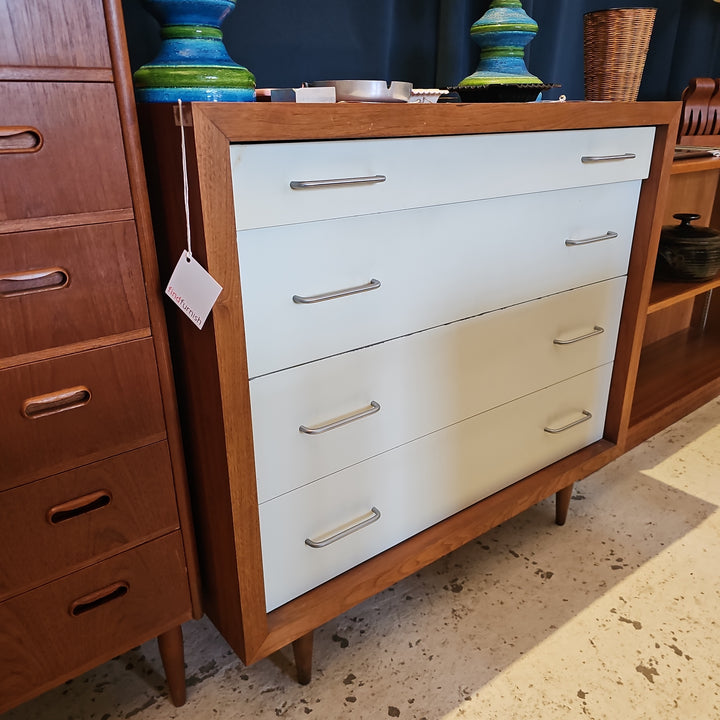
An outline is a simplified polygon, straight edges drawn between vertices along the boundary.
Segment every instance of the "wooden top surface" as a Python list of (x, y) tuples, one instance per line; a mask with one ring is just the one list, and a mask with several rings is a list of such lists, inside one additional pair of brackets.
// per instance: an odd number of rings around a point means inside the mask
[(680, 102), (559, 102), (484, 104), (447, 103), (437, 104), (382, 104), (360, 103), (311, 104), (257, 102), (253, 103), (191, 103), (190, 110), (194, 120), (209, 120), (230, 142), (387, 137), (504, 132), (514, 132), (630, 126), (669, 125), (682, 109)]

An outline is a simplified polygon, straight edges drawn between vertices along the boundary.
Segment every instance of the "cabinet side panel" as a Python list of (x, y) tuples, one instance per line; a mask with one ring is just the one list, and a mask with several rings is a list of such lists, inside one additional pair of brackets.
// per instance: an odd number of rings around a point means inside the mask
[[(259, 541), (253, 546), (246, 538), (252, 535), (253, 523), (237, 517), (238, 507), (250, 507), (240, 487), (231, 485), (224, 417), (233, 410), (222, 405), (215, 332), (215, 310), (200, 331), (175, 306), (166, 300), (166, 312), (177, 387), (194, 520), (198, 530), (198, 547), (200, 559), (203, 608), (241, 658), (247, 659), (246, 645), (251, 641), (246, 635), (248, 617), (240, 587), (240, 577), (246, 575), (248, 567), (260, 568), (259, 557), (255, 566), (249, 559), (258, 554)], [(140, 105), (138, 109), (150, 195), (154, 210), (153, 221), (162, 278), (164, 283), (185, 246), (185, 223), (179, 129), (173, 120), (173, 107)], [(191, 193), (193, 254), (202, 265), (207, 263), (203, 223), (197, 210), (200, 203), (192, 160), (194, 145), (190, 128), (187, 133), (188, 155), (191, 160)], [(250, 632), (264, 637), (265, 614), (251, 617)], [(243, 481), (254, 488), (254, 473), (251, 466)], [(258, 591), (262, 593), (262, 579), (260, 574)]]
[(192, 519), (184, 454), (167, 330), (163, 308), (163, 297), (159, 274), (138, 121), (121, 4), (119, 0), (104, 0), (105, 9), (116, 90), (133, 206), (134, 211), (159, 380), (163, 399), (163, 408), (173, 473), (176, 496), (189, 577), (194, 616), (198, 618), (202, 616), (196, 543)]
[(679, 119), (679, 103), (668, 125), (657, 125), (649, 175), (642, 183), (628, 274), (628, 279), (618, 339), (617, 350), (607, 412), (605, 437), (623, 448), (627, 438), (634, 387), (642, 346), (642, 341), (655, 261), (662, 222), (657, 208), (663, 206), (667, 195), (672, 158)]

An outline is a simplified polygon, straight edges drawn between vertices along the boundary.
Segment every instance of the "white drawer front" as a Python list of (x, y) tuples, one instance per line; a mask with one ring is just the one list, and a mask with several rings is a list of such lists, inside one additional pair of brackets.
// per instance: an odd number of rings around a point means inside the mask
[[(606, 365), (402, 446), (259, 506), (267, 610), (274, 608), (519, 479), (601, 438), (612, 366)], [(379, 520), (322, 548), (311, 548), (304, 540), (323, 541), (367, 518), (373, 506), (382, 513)], [(585, 418), (581, 411), (590, 412), (593, 417), (562, 432), (546, 433), (545, 427), (555, 430)]]
[[(640, 182), (631, 182), (349, 218), (238, 233), (239, 255), (249, 371), (252, 377), (535, 298), (626, 274), (631, 244)], [(305, 303), (293, 301), (349, 288), (366, 286), (373, 280), (381, 282), (377, 289), (318, 302)], [(618, 235), (610, 239), (570, 246), (565, 243), (605, 236), (609, 230)]]
[[(237, 228), (244, 229), (503, 196), (645, 178), (648, 171), (654, 135), (654, 127), (624, 128), (482, 135), (234, 145), (230, 147)], [(322, 184), (303, 189), (292, 189), (291, 183), (366, 178), (386, 178), (378, 182), (363, 181), (352, 184)], [(626, 159), (583, 162), (583, 158), (626, 157)]]
[[(251, 380), (250, 387), (259, 500), (263, 502), (384, 451), (613, 360), (626, 278), (621, 277), (440, 327)], [(331, 422), (358, 417), (351, 422), (323, 431)], [(374, 413), (370, 402), (378, 403), (380, 410)]]

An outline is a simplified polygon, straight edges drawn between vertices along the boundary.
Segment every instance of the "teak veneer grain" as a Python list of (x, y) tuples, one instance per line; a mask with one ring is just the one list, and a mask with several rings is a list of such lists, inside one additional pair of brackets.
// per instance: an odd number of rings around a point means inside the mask
[(185, 686), (181, 623), (202, 616), (195, 545), (176, 399), (120, 0), (33, 1), (4, 3), (0, 40), (0, 411), (3, 428), (0, 438), (0, 509), (10, 514), (0, 533), (6, 550), (0, 569), (0, 713), (153, 638), (158, 638), (172, 702), (184, 703)]

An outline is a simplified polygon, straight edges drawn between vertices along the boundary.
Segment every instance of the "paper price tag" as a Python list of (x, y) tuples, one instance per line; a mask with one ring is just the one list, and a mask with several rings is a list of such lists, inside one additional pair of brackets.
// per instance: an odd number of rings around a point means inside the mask
[(172, 274), (165, 292), (170, 298), (188, 317), (198, 328), (202, 328), (222, 288), (214, 279), (186, 250), (182, 254)]

